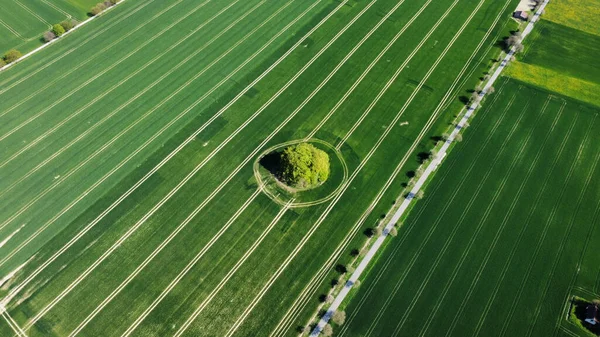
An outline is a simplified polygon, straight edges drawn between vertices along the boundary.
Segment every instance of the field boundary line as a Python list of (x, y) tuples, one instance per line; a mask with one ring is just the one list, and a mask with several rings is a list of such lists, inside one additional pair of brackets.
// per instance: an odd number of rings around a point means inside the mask
[[(56, 83), (66, 78), (73, 73), (89, 63), (97, 57), (102, 55), (107, 51), (116, 45), (151, 23), (156, 19), (180, 4), (184, 0), (179, 0), (155, 15), (147, 21), (127, 33), (103, 48), (101, 50), (90, 57), (85, 59), (85, 61), (53, 80), (47, 83), (46, 85), (27, 96), (0, 113), (0, 117), (3, 117), (12, 111), (52, 86)], [(0, 164), (0, 169), (19, 155), (26, 150), (37, 144), (42, 139), (46, 137), (46, 132), (43, 135), (39, 137), (7, 159)], [(153, 40), (171, 28), (159, 32), (157, 36), (153, 36), (150, 40)], [(152, 41), (147, 41), (139, 47), (142, 48)], [(111, 91), (115, 90), (116, 87), (111, 87)], [(95, 101), (98, 101), (100, 98), (96, 96)], [(121, 85), (122, 83), (118, 83), (117, 87)], [(77, 48), (75, 48), (68, 52), (69, 53)], [(13, 86), (19, 83), (13, 83)], [(211, 1), (213, 0), (208, 0), (207, 3)], [(0, 141), (4, 139), (1, 137)], [(195, 12), (197, 9), (192, 12)]]
[[(341, 31), (318, 53), (314, 56), (310, 63), (306, 64), (286, 85), (279, 90), (277, 95), (272, 97), (257, 111), (248, 119), (233, 133), (214, 150), (181, 181), (168, 194), (134, 225), (120, 238), (99, 258), (78, 277), (58, 296), (39, 313), (31, 321), (28, 326), (32, 325), (65, 296), (115, 250), (130, 236), (140, 227), (144, 224), (147, 219), (151, 216), (175, 194), (180, 189), (211, 159), (232, 139), (240, 132), (284, 91), (317, 59), (361, 16), (354, 19)], [(312, 28), (306, 36), (310, 35), (329, 19), (340, 8), (344, 6), (347, 0), (345, 0), (333, 11), (326, 16), (319, 24)], [(284, 57), (290, 54), (296, 47), (302, 43), (304, 37), (295, 44), (293, 49), (288, 50), (278, 61), (282, 61)], [(221, 112), (233, 105), (233, 100), (221, 110)], [(199, 132), (198, 131), (187, 140), (194, 138)], [(279, 63), (271, 65), (270, 69), (274, 68)], [(217, 118), (219, 114), (212, 117), (212, 121)], [(187, 143), (183, 142), (178, 149), (179, 149)], [(259, 77), (254, 81), (256, 82), (263, 77)], [(368, 9), (375, 2), (375, 1), (366, 8)], [(364, 9), (361, 13), (367, 12)], [(251, 88), (254, 84), (247, 87)], [(244, 91), (239, 94), (243, 95)], [(313, 6), (319, 2), (317, 1)]]
[[(192, 314), (177, 331), (174, 335), (174, 337), (178, 337), (182, 335), (202, 312), (217, 294), (252, 254), (279, 221), (286, 213), (295, 199), (291, 199), (284, 207), (282, 207), (276, 216), (262, 233), (258, 239), (254, 241), (252, 245), (245, 253), (242, 257), (219, 283), (211, 292), (208, 297), (204, 299), (200, 305), (196, 308)], [(260, 193), (260, 188), (256, 191)], [(128, 336), (129, 333), (126, 335), (121, 336)]]
[[(560, 196), (555, 203), (553, 208), (536, 245), (534, 252), (515, 297), (508, 313), (508, 316), (500, 332), (500, 337), (503, 337), (507, 330), (517, 305), (520, 299), (526, 283), (528, 280), (535, 261), (547, 234), (549, 228), (550, 218), (558, 205), (560, 200)], [(578, 119), (577, 114), (565, 136), (557, 154), (555, 157), (548, 175), (544, 183), (542, 191), (544, 191), (557, 164), (559, 159), (562, 155), (565, 147)], [(528, 219), (530, 220), (537, 207), (539, 198), (531, 211), (531, 215)], [(563, 186), (565, 186), (568, 182), (566, 180)]]
[[(60, 53), (60, 55), (56, 57), (51, 56), (47, 57), (53, 59), (48, 62), (43, 62), (46, 60), (41, 60), (32, 65), (36, 69), (25, 76), (19, 76), (19, 74), (15, 74), (5, 79), (0, 82), (0, 95), (11, 89), (15, 86), (30, 78), (58, 61), (69, 54), (92, 40), (103, 33), (114, 27), (121, 22), (155, 1), (156, 0), (147, 0), (140, 5), (140, 6), (133, 9), (129, 12), (124, 12), (124, 17), (117, 17), (116, 21), (107, 25), (106, 27), (99, 30), (85, 41), (79, 45), (64, 52)], [(48, 43), (53, 43), (59, 39), (55, 39)], [(12, 82), (11, 85), (6, 85), (11, 82)], [(12, 81), (18, 78), (18, 80)], [(126, 1), (124, 0), (120, 2)], [(40, 64), (44, 63), (44, 65)]]
[[(117, 88), (142, 71), (151, 64), (147, 63), (135, 72), (130, 74), (116, 85), (111, 87), (111, 89), (102, 93), (84, 106), (56, 125), (35, 140), (31, 142), (25, 147), (23, 152), (36, 144), (55, 131), (70, 120), (91, 106), (99, 101), (107, 95), (113, 90)], [(0, 230), (1, 230), (13, 221), (35, 203), (55, 187), (59, 185), (65, 179), (60, 179), (53, 183), (49, 188), (38, 194), (31, 200), (10, 217), (2, 222), (0, 225)], [(198, 31), (203, 28), (214, 19), (240, 0), (235, 0), (234, 2), (211, 18), (208, 22), (202, 24), (198, 27)], [(158, 37), (163, 33), (175, 26), (175, 25), (182, 21), (176, 21), (164, 29), (161, 33), (154, 35), (152, 39), (146, 41), (145, 43), (149, 44), (153, 39)], [(16, 157), (15, 155), (8, 160), (1, 164), (0, 163), (0, 168)], [(213, 0), (207, 0), (196, 9), (200, 9), (205, 4)], [(130, 54), (130, 56), (145, 46), (143, 45)], [(49, 111), (55, 105), (51, 105), (45, 112)], [(120, 61), (126, 59), (122, 59), (112, 65), (117, 65)], [(185, 16), (179, 19), (182, 20), (186, 18)], [(189, 16), (195, 12), (189, 12)], [(0, 141), (2, 141), (3, 137), (0, 137)], [(159, 60), (156, 57), (154, 61)], [(19, 152), (16, 155), (23, 153)], [(110, 67), (105, 70), (108, 71)]]
[[(381, 320), (385, 312), (408, 276), (438, 227), (442, 220), (442, 216), (447, 212), (467, 180), (475, 166), (475, 161), (473, 161), (460, 181), (458, 186), (452, 194), (449, 202), (445, 204), (440, 216), (436, 220), (425, 236), (417, 251), (411, 258), (408, 265), (403, 272), (390, 293), (390, 295), (379, 310), (375, 319), (369, 328), (367, 336), (371, 335)], [(504, 121), (506, 114), (514, 102), (515, 94), (512, 98), (501, 117), (494, 125), (484, 144), (479, 150), (477, 154), (477, 159), (482, 154), (489, 144), (489, 143), (496, 134), (498, 128)], [(476, 199), (483, 187), (480, 183), (459, 217), (458, 223), (462, 222), (470, 210)], [(451, 232), (436, 260), (437, 262), (440, 257), (447, 249), (451, 241), (459, 228), (456, 226)], [(498, 152), (492, 161), (488, 171), (489, 173), (495, 166), (501, 156)], [(509, 135), (503, 143), (501, 148), (504, 149), (508, 140), (518, 125), (515, 124)], [(397, 334), (398, 330), (405, 318), (406, 311), (401, 320), (396, 326), (392, 334)], [(486, 182), (489, 174), (483, 176), (482, 181)], [(431, 273), (433, 268), (429, 268), (428, 274)]]
[[(189, 143), (211, 123), (245, 94), (249, 90), (276, 67), (280, 63), (298, 46), (301, 45), (302, 39), (289, 50), (243, 90), (214, 116), (210, 119), (167, 156), (141, 179), (116, 200), (93, 221), (89, 224), (56, 253), (48, 260), (43, 265), (39, 267), (21, 283), (21, 285), (11, 291), (7, 297), (9, 301), (13, 297), (21, 290), (36, 276), (59, 256), (70, 247), (117, 206), (140, 186), (145, 181), (163, 166), (185, 146)], [(261, 49), (254, 53), (257, 55), (265, 49), (270, 44), (317, 5), (322, 0), (317, 0), (295, 19), (290, 22), (280, 31), (265, 45)], [(185, 110), (191, 110), (200, 102), (197, 101)], [(238, 70), (250, 62), (250, 58), (236, 69)], [(235, 73), (231, 73), (228, 77), (232, 77)], [(226, 77), (223, 82), (229, 79)], [(339, 5), (339, 9), (344, 5)], [(81, 198), (86, 197), (83, 194)], [(349, 0), (344, 0), (345, 3)], [(308, 37), (307, 34), (304, 38)]]
[[(60, 178), (61, 183), (98, 155), (105, 150), (122, 136), (144, 119), (156, 111), (169, 100), (175, 96), (191, 83), (202, 75), (209, 69), (221, 60), (267, 23), (295, 0), (291, 0), (262, 23), (256, 27), (239, 40), (226, 51), (214, 60), (206, 67), (151, 109), (149, 110), (137, 120), (119, 133), (66, 174)], [(167, 124), (145, 142), (110, 171), (67, 206), (67, 210), (72, 207), (84, 197), (136, 155), (140, 152), (166, 130), (190, 111), (190, 109), (186, 109)], [(225, 82), (222, 81), (200, 97), (199, 102), (205, 99)], [(211, 40), (201, 48), (184, 59), (181, 63), (185, 63), (199, 53), (210, 43), (215, 42)], [(169, 75), (180, 66), (179, 64), (154, 82), (158, 83)], [(48, 226), (45, 224), (29, 237), (26, 241), (36, 236)], [(0, 260), (0, 267), (15, 254), (12, 252)], [(223, 31), (213, 38), (215, 40), (227, 31)], [(238, 67), (233, 73), (237, 73), (242, 67)], [(244, 15), (235, 21), (245, 19)], [(139, 94), (130, 99), (132, 100), (137, 99)], [(239, 22), (232, 22), (232, 26)], [(7, 192), (3, 191), (0, 196)], [(62, 216), (63, 211), (58, 213)], [(130, 104), (129, 100), (126, 104)], [(250, 12), (245, 13), (250, 15)], [(227, 27), (227, 30), (232, 27)], [(121, 109), (120, 106), (117, 110)]]
[[(329, 81), (350, 58), (379, 27), (386, 19), (382, 19), (378, 25), (377, 25), (356, 45), (353, 48), (338, 64), (322, 82), (317, 87), (280, 125), (248, 156), (246, 158), (221, 184), (218, 188), (214, 190), (212, 194), (188, 217), (190, 219), (198, 214), (198, 213), (204, 206), (206, 204), (213, 199), (216, 194), (240, 171), (242, 167), (246, 165), (254, 156), (269, 141), (311, 100)], [(403, 2), (402, 0), (391, 12), (395, 11)], [(360, 13), (363, 13), (371, 7), (369, 6)], [(178, 283), (177, 282), (167, 291), (169, 291)], [(180, 226), (187, 226), (186, 222)], [(178, 232), (179, 228), (175, 230)]]
[(48, 28), (52, 27), (52, 24), (51, 24), (36, 13), (26, 6), (19, 0), (14, 0), (15, 3), (20, 7), (30, 14), (42, 23), (46, 25)]
[[(248, 315), (253, 308), (271, 286), (278, 278), (283, 271), (291, 262), (318, 228), (352, 182), (364, 166), (383, 142), (418, 92), (420, 88), (433, 72), (445, 54), (444, 52), (438, 59), (413, 92), (410, 98), (406, 102), (403, 108), (397, 114), (392, 122), (381, 135), (375, 145), (363, 160), (346, 183), (343, 186), (338, 194), (321, 215), (315, 224), (309, 230), (280, 267), (255, 298), (252, 305), (247, 307), (245, 313), (240, 317), (236, 323), (228, 333), (228, 336), (234, 333)], [(453, 40), (455, 41), (460, 34), (457, 34)], [(446, 51), (450, 48), (451, 44), (446, 47)]]
[[(443, 298), (438, 304), (439, 305), (436, 309), (436, 313), (450, 288), (453, 284), (468, 255), (473, 247), (477, 239), (502, 193), (510, 176), (513, 172), (517, 164), (519, 159), (521, 159), (526, 148), (529, 144), (535, 127), (545, 112), (544, 107), (537, 116), (525, 139), (522, 143), (518, 153), (513, 158), (507, 171), (503, 176), (499, 188), (496, 189), (490, 203), (487, 206), (482, 218), (481, 218), (474, 234), (470, 238), (467, 249), (463, 252), (459, 264), (453, 269), (453, 276), (447, 284)], [(487, 250), (483, 260), (481, 264), (478, 268), (474, 278), (468, 288), (467, 293), (463, 298), (462, 302), (451, 323), (450, 329), (447, 330), (446, 337), (451, 335), (470, 298), (478, 283), (481, 275), (485, 269), (501, 235), (506, 227), (507, 222), (504, 220), (497, 230), (492, 241), (491, 248)], [(505, 215), (505, 219), (512, 214), (515, 204), (513, 203), (509, 212)], [(528, 99), (526, 106), (522, 110), (522, 115), (529, 108), (530, 102)], [(520, 123), (520, 120), (515, 123)]]
[[(165, 239), (155, 251), (149, 256), (107, 297), (94, 309), (78, 327), (69, 334), (69, 337), (74, 337), (113, 299), (130, 283), (133, 278), (137, 276), (170, 241)], [(256, 189), (252, 194), (216, 234), (210, 239), (208, 243), (204, 245), (200, 251), (185, 268), (185, 272), (180, 273), (168, 286), (167, 288), (171, 287), (171, 284), (177, 284), (182, 277), (194, 266), (224, 233), (238, 218), (257, 197), (261, 193), (260, 189)], [(143, 314), (148, 313), (167, 295), (168, 291), (163, 291), (159, 296)], [(127, 336), (132, 333), (142, 320), (136, 320), (121, 336)], [(193, 216), (188, 216), (183, 223), (188, 223), (192, 220)], [(169, 238), (174, 237), (179, 232), (172, 232)]]
[[(416, 220), (403, 231), (400, 243), (395, 247), (390, 256), (385, 262), (382, 269), (377, 274), (376, 278), (370, 285), (365, 296), (361, 297), (358, 306), (355, 311), (352, 312), (340, 331), (340, 336), (344, 336), (353, 320), (356, 316), (376, 286), (380, 279), (387, 270), (392, 260), (404, 243), (407, 238), (409, 233), (414, 229), (415, 225), (420, 219), (426, 208), (430, 203), (432, 199), (428, 198), (423, 201), (424, 205), (416, 214)], [(450, 164), (447, 164), (449, 168), (443, 175), (438, 183), (433, 186), (432, 194), (438, 191), (438, 190), (449, 175), (450, 170), (460, 159), (456, 157), (452, 157)], [(482, 118), (478, 119), (479, 120), (483, 119), (487, 115), (490, 110), (490, 106), (494, 104), (493, 102), (479, 114), (483, 114)], [(506, 81), (505, 81), (499, 90), (498, 94), (493, 98), (492, 102), (496, 101), (502, 92)], [(472, 139), (472, 138), (467, 138), (465, 142), (465, 146), (466, 148)], [(478, 130), (481, 123), (475, 125), (473, 130)]]
[[(327, 262), (323, 265), (321, 270), (314, 276), (304, 290), (301, 296), (305, 296), (303, 307), (298, 310), (302, 310), (306, 305), (308, 298), (308, 293), (305, 294), (304, 291), (314, 291), (322, 281), (326, 274), (327, 269), (330, 268), (353, 237), (377, 204), (404, 166), (408, 159), (408, 155), (406, 155), (396, 167), (394, 171), (371, 204), (355, 224), (353, 228), (347, 235)], [(450, 97), (461, 78), (489, 36), (496, 25), (500, 14), (491, 26), (486, 34), (463, 67), (462, 69), (434, 111), (433, 115), (437, 116), (447, 102), (450, 101)], [(342, 334), (346, 331), (344, 328)], [(296, 301), (293, 306), (297, 305)], [(314, 290), (310, 290), (311, 286)]]
[[(62, 40), (59, 38), (48, 42), (28, 53), (24, 55), (17, 60), (2, 67), (0, 67), (0, 72), (1, 72), (19, 63), (56, 42)], [(112, 6), (107, 8), (100, 14), (89, 18), (81, 22), (70, 30), (64, 33), (61, 37), (68, 35), (95, 19), (100, 17), (104, 15), (126, 1), (128, 0), (121, 0)], [(0, 20), (0, 24), (4, 24), (7, 28), (10, 27)], [(25, 40), (21, 35), (17, 33), (20, 38)], [(13, 28), (9, 28), (14, 34)], [(149, 0), (152, 2), (155, 0)], [(2, 91), (0, 95), (4, 92)]]
[(6, 309), (5, 307), (0, 305), (0, 313), (2, 316), (6, 321), (9, 326), (15, 333), (18, 337), (27, 337), (27, 335), (18, 324), (10, 315)]
[[(54, 153), (9, 186), (0, 192), (0, 197), (4, 195), (18, 184), (30, 176), (42, 167), (82, 139), (116, 114), (150, 90), (167, 77), (184, 65), (191, 59), (205, 49), (251, 13), (267, 1), (263, 0), (257, 4), (238, 18), (203, 45), (173, 67), (164, 74), (130, 98), (124, 103), (97, 122), (92, 125), (86, 130), (60, 149)], [(124, 83), (141, 72), (147, 67), (168, 53), (203, 28), (202, 24), (183, 38), (148, 62), (141, 68), (127, 76), (123, 82), (102, 93), (98, 98), (98, 100), (104, 97)], [(0, 165), (0, 168), (15, 158), (21, 153), (35, 145), (44, 138), (49, 135), (44, 134)], [(224, 53), (215, 59), (199, 73), (192, 78), (196, 79), (229, 53)], [(125, 129), (130, 129), (151, 114), (147, 112)], [(120, 132), (118, 137), (116, 136), (108, 142), (103, 145), (113, 142), (122, 135)], [(235, 45), (228, 49), (228, 52), (243, 42), (238, 41)], [(68, 172), (65, 176), (72, 174), (74, 169)], [(98, 154), (95, 153), (83, 162)], [(181, 90), (181, 86), (175, 92), (179, 93)], [(148, 111), (155, 111), (156, 106)], [(52, 186), (58, 184), (57, 180)], [(42, 193), (35, 197), (39, 198)], [(75, 166), (80, 168), (81, 164)], [(189, 80), (186, 84), (192, 83)], [(87, 106), (81, 109), (89, 107)]]
[[(477, 324), (476, 329), (472, 336), (477, 336), (482, 328), (493, 303), (502, 284), (519, 245), (528, 227), (530, 218), (533, 213), (529, 211), (525, 223), (521, 228), (521, 229), (508, 257), (504, 264), (500, 274), (500, 277), (497, 281), (492, 296), (487, 302), (486, 306)], [(516, 206), (516, 202), (522, 193), (533, 172), (546, 146), (551, 133), (553, 132), (561, 116), (564, 109), (561, 108), (554, 119), (550, 129), (547, 133), (538, 152), (528, 170), (525, 181), (520, 187), (517, 193), (518, 197), (514, 199), (511, 205), (511, 212), (504, 217), (503, 222), (507, 222), (509, 217)], [(542, 190), (536, 194), (534, 205), (538, 202), (542, 194)], [(548, 100), (543, 109), (546, 109), (549, 102)]]
[[(579, 272), (584, 259), (592, 237), (596, 228), (595, 224), (597, 223), (600, 215), (600, 199), (599, 199), (595, 209), (595, 211), (591, 219), (584, 246), (577, 262), (577, 273), (574, 273), (566, 293), (564, 303), (569, 303), (570, 292), (575, 288), (575, 284), (579, 276)], [(593, 165), (590, 171), (590, 177), (584, 186), (586, 190), (596, 169), (598, 161), (600, 160), (600, 151), (596, 155)], [(556, 336), (561, 325), (562, 320), (566, 312), (568, 312), (568, 307), (567, 305), (562, 314), (558, 317), (554, 331), (553, 336)], [(594, 289), (590, 290), (585, 289), (582, 291), (594, 294)], [(593, 297), (600, 297), (596, 293)], [(597, 116), (595, 114), (594, 119), (594, 123)], [(577, 212), (579, 212), (579, 202), (578, 205)]]
[[(530, 325), (526, 336), (530, 337), (534, 330), (540, 315), (543, 299), (545, 298), (554, 277), (559, 261), (561, 258), (565, 247), (572, 230), (574, 223), (572, 216), (570, 220), (565, 233), (562, 238), (558, 251), (558, 253), (555, 258), (543, 292), (538, 301), (536, 307), (533, 321)], [(569, 182), (573, 172), (575, 171), (575, 168), (583, 153), (585, 143), (587, 142), (597, 115), (594, 115), (594, 119), (589, 125), (584, 138), (579, 147), (577, 155), (570, 169), (565, 181)], [(587, 190), (587, 186), (595, 170), (591, 170), (586, 179), (587, 183), (580, 191), (576, 204), (576, 208), (573, 216), (577, 213), (580, 207), (583, 196)], [(561, 200), (566, 189), (561, 191)], [(551, 220), (554, 220), (555, 213), (554, 213)], [(595, 169), (596, 162), (594, 162), (594, 169)]]
[(383, 88), (347, 133), (338, 143), (336, 146), (336, 150), (340, 150), (342, 145), (345, 144), (350, 136), (362, 122), (377, 104), (387, 91), (394, 83), (400, 74), (422, 47), (429, 39), (454, 8), (458, 4), (459, 0), (455, 0), (451, 5), (437, 21), (419, 43), (413, 50), (396, 71)]
[(64, 15), (69, 19), (73, 18), (72, 17), (69, 13), (63, 10), (57, 6), (46, 0), (39, 0), (43, 3), (57, 11)]
[[(181, 3), (184, 0), (180, 0), (156, 14), (147, 21), (127, 33), (100, 50), (99, 52), (88, 58), (82, 63), (66, 72), (57, 78), (47, 83), (46, 85), (30, 94), (0, 113), (0, 117), (4, 116), (52, 86), (59, 81), (65, 78), (93, 60), (98, 56), (99, 56), (116, 45), (132, 35), (153, 21)], [(32, 146), (27, 146), (9, 158), (5, 160), (0, 164), (0, 168), (4, 167), (9, 162), (15, 158), (19, 154)], [(23, 81), (17, 81), (4, 89), (0, 90), (0, 94), (14, 86), (15, 86)], [(75, 50), (77, 48), (74, 48), (64, 54), (65, 56)], [(33, 76), (37, 71), (30, 75)], [(36, 138), (36, 143), (39, 142)]]
[[(26, 41), (28, 40), (19, 33), (19, 32), (14, 29), (9, 25), (0, 19), (0, 25), (4, 26), (4, 27), (12, 33), (18, 38), (24, 41)], [(0, 67), (0, 71), (5, 67), (9, 66), (7, 65), (3, 67)]]
[[(30, 117), (7, 132), (0, 137), (1, 142), (16, 132), (36, 119), (54, 108), (64, 101), (113, 69), (150, 44), (165, 33), (173, 28), (213, 0), (205, 0), (192, 10), (180, 17), (162, 30), (145, 41), (126, 55), (110, 65), (81, 84), (59, 99), (53, 101), (49, 106)], [(71, 114), (40, 136), (45, 138), (47, 135), (52, 133), (72, 119), (107, 95), (108, 91), (96, 97), (81, 108)], [(217, 13), (201, 25), (206, 26), (215, 19), (240, 0), (236, 0)], [(127, 77), (110, 88), (116, 88), (130, 79)], [(39, 138), (31, 143), (36, 143), (40, 140)], [(1, 167), (7, 163), (3, 163)], [(9, 111), (8, 109), (3, 114)]]
[[(454, 138), (464, 126), (475, 110), (479, 105), (479, 101), (487, 94), (489, 89), (499, 76), (502, 71), (515, 52), (514, 47), (508, 54), (500, 65), (488, 81), (479, 95), (479, 100), (477, 100), (468, 108), (466, 113), (455, 129), (451, 134), (448, 141), (443, 145), (440, 153), (445, 153), (449, 147)], [(349, 281), (347, 285), (334, 300), (333, 309), (330, 307), (326, 314), (313, 331), (314, 336), (318, 334), (328, 321), (333, 313), (341, 303), (350, 290), (354, 283), (353, 281)], [(357, 269), (350, 278), (356, 281), (368, 263), (373, 257), (375, 253), (381, 246), (384, 240), (387, 235), (385, 234), (378, 238), (359, 266), (364, 265), (363, 269)], [(440, 164), (434, 161), (428, 167), (423, 175), (416, 184), (407, 201), (408, 203), (412, 199), (411, 194), (413, 197), (434, 169)], [(530, 33), (535, 23), (538, 19), (549, 0), (545, 0), (536, 13), (521, 36), (521, 41)], [(399, 218), (404, 211), (401, 207), (396, 214)], [(389, 231), (394, 224), (390, 222), (386, 228)]]
[[(404, 32), (417, 18), (432, 1), (433, 0), (428, 0), (425, 4), (412, 18), (394, 37), (378, 55), (355, 82), (353, 85), (314, 129), (309, 134), (305, 139), (306, 140), (311, 139), (316, 133), (325, 123), (333, 113), (335, 113), (338, 109), (367, 75), (374, 66), (378, 63), (381, 58), (391, 47)], [(276, 327), (271, 333), (271, 337), (279, 330), (283, 331), (280, 326), (284, 320), (287, 321), (287, 317), (290, 311), (295, 304), (293, 304)], [(304, 290), (299, 296), (303, 296)], [(402, 4), (404, 0), (399, 3)], [(391, 15), (393, 11), (388, 14)], [(387, 14), (385, 18), (389, 17)]]
[[(116, 114), (133, 102), (153, 88), (159, 83), (194, 57), (214, 42), (251, 13), (267, 1), (263, 0), (249, 10), (245, 11), (243, 15), (234, 21), (210, 40), (202, 45), (202, 47), (192, 53), (149, 85), (144, 88), (124, 103), (94, 124), (66, 145), (64, 146), (16, 181), (7, 188), (0, 192), (0, 197), (2, 196), (51, 160), (82, 139)], [(141, 68), (130, 74), (121, 82), (107, 91), (101, 94), (94, 103), (106, 96), (149, 66), (177, 47), (186, 40), (205, 27), (202, 25), (197, 27), (181, 39), (145, 64)], [(51, 134), (44, 133), (1, 164), (0, 168), (4, 167), (18, 156), (38, 143)], [(209, 65), (213, 65), (225, 56), (221, 56), (212, 61)], [(140, 118), (135, 122), (137, 123), (146, 117), (147, 113)], [(211, 68), (206, 66), (201, 73), (206, 71)], [(93, 103), (80, 109), (86, 110)], [(240, 0), (236, 0), (232, 5)]]

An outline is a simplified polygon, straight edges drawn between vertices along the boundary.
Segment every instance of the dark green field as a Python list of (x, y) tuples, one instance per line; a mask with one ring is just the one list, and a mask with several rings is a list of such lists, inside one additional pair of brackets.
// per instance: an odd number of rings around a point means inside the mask
[(56, 24), (66, 19), (71, 18), (81, 21), (88, 17), (88, 13), (92, 6), (101, 1), (93, 0), (2, 0), (0, 3), (2, 9), (0, 12), (0, 56), (10, 49), (16, 48), (24, 54), (41, 45), (43, 32), (47, 31), (51, 29), (51, 25)]
[(526, 86), (512, 80), (502, 79), (497, 92), (489, 98), (466, 133), (464, 142), (456, 146), (428, 188), (426, 199), (418, 204), (397, 237), (391, 241), (347, 308), (349, 319), (337, 336), (568, 336), (574, 328), (566, 319), (571, 295), (598, 299), (600, 280), (596, 247), (600, 244), (600, 166), (600, 150), (597, 143), (600, 132), (599, 109)]
[[(6, 278), (1, 294), (8, 313), (29, 336), (273, 336), (292, 335), (314, 313), (320, 292), (336, 274), (334, 266), (365, 240), (362, 232), (391, 207), (406, 180), (406, 173), (418, 167), (418, 153), (429, 150), (455, 117), (461, 99), (490, 64), (490, 54), (506, 30), (514, 0), (292, 1), (285, 2), (268, 0), (130, 1), (0, 75), (0, 279)], [(253, 161), (269, 147), (299, 139), (316, 139), (331, 147), (348, 171), (334, 174), (340, 187), (326, 186), (329, 197), (308, 193), (280, 204), (265, 195), (254, 177)], [(10, 334), (8, 323), (0, 326), (0, 334)]]
[[(509, 64), (508, 72), (516, 79), (502, 78), (496, 85), (496, 92), (488, 97), (465, 133), (464, 142), (456, 145), (427, 188), (424, 201), (418, 202), (401, 229), (399, 237), (391, 240), (345, 309), (349, 318), (335, 336), (589, 336), (590, 333), (567, 319), (574, 296), (591, 300), (600, 298), (600, 272), (597, 248), (600, 243), (600, 149), (598, 145), (600, 130), (600, 108), (554, 92), (577, 92), (572, 83), (600, 83), (600, 77), (594, 59), (598, 53), (597, 36), (541, 19), (526, 42), (525, 52), (517, 57), (519, 63)], [(559, 74), (548, 82), (537, 74), (543, 74), (543, 68)], [(511, 69), (525, 64), (535, 71), (525, 74)]]

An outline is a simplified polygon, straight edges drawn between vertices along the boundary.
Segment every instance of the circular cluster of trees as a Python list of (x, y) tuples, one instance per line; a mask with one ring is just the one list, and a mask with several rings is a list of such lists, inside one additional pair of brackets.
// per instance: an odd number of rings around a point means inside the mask
[(309, 188), (320, 184), (326, 181), (330, 173), (330, 163), (328, 154), (324, 151), (317, 148), (314, 145), (306, 143), (299, 143), (301, 144), (292, 145), (284, 149), (281, 154), (280, 163), (280, 179), (289, 186), (296, 188)]

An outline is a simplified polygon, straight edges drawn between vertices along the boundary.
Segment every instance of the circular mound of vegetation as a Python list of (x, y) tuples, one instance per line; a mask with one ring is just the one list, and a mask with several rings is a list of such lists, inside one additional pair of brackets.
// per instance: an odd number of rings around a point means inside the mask
[(268, 148), (256, 158), (253, 167), (254, 175), (260, 189), (272, 200), (282, 205), (295, 208), (313, 206), (331, 200), (341, 189), (344, 181), (348, 179), (348, 168), (341, 153), (335, 147), (328, 143), (317, 139), (301, 139), (287, 142)]
[(324, 151), (308, 143), (298, 143), (300, 144), (291, 145), (287, 147), (282, 151), (280, 159), (279, 176), (280, 180), (290, 187), (298, 189), (308, 189), (319, 185), (325, 182), (330, 174), (330, 166), (329, 155)]

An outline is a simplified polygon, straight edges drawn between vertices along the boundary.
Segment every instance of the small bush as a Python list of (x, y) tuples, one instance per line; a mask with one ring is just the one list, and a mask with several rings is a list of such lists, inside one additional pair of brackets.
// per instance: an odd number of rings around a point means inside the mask
[(90, 14), (94, 16), (98, 15), (99, 14), (106, 9), (106, 5), (103, 3), (98, 3), (91, 9)]
[(43, 34), (43, 39), (45, 42), (49, 42), (55, 39), (56, 37), (56, 36), (52, 31), (48, 31)]
[(394, 227), (392, 227), (389, 233), (392, 237), (396, 237), (398, 234), (398, 232), (396, 228)]
[(65, 31), (69, 31), (75, 27), (76, 22), (73, 20), (65, 20), (61, 22), (60, 21), (60, 26), (62, 26)]
[(329, 337), (333, 335), (333, 330), (331, 326), (332, 325), (326, 324), (328, 325), (325, 325), (322, 331), (323, 336)]
[(337, 311), (333, 314), (332, 319), (332, 320), (335, 324), (339, 325), (343, 325), (345, 321), (346, 317), (346, 313), (343, 311)]
[(66, 31), (61, 24), (54, 24), (52, 28), (52, 32), (58, 37), (59, 37), (65, 33)]
[(6, 63), (1, 57), (0, 59), (0, 68), (4, 67), (6, 64)]
[(22, 57), (22, 53), (15, 49), (11, 49), (13, 50), (9, 50), (4, 56), (4, 58), (3, 58), (5, 63), (9, 64), (16, 61), (17, 60)]

